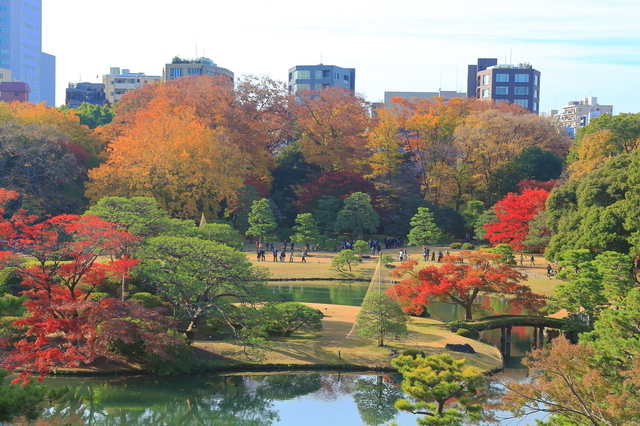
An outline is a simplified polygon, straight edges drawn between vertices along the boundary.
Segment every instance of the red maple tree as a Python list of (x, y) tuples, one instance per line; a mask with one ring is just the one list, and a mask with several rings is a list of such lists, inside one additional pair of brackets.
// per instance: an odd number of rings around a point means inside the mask
[(496, 203), (493, 207), (496, 214), (496, 222), (492, 222), (485, 225), (486, 235), (491, 243), (494, 245), (505, 243), (510, 245), (515, 250), (521, 250), (525, 248), (523, 243), (526, 238), (529, 231), (529, 223), (539, 211), (544, 210), (546, 200), (550, 193), (549, 191), (542, 189), (524, 189), (521, 194), (511, 193), (507, 194), (504, 198)]
[(493, 263), (500, 255), (476, 252), (462, 251), (460, 256), (447, 256), (443, 259), (444, 263), (440, 267), (434, 266), (428, 266), (417, 272), (413, 271), (418, 262), (412, 260), (405, 262), (393, 272), (393, 276), (399, 278), (409, 273), (408, 278), (393, 286), (387, 291), (391, 295), (396, 295), (406, 312), (421, 315), (432, 299), (461, 306), (465, 312), (464, 320), (469, 320), (473, 318), (472, 309), (479, 295), (517, 295), (518, 300), (526, 293), (534, 296), (528, 287), (517, 284), (527, 277), (505, 264), (497, 264)]
[[(3, 222), (3, 229), (11, 250), (0, 253), (0, 266), (14, 265), (29, 298), (24, 302), (29, 315), (12, 323), (26, 330), (26, 336), (17, 342), (2, 362), (2, 367), (12, 371), (20, 370), (20, 376), (14, 381), (27, 380), (36, 372), (42, 378), (53, 369), (75, 367), (93, 362), (100, 356), (112, 359), (123, 359), (109, 349), (114, 341), (131, 343), (138, 339), (148, 351), (170, 359), (164, 348), (177, 343), (167, 332), (170, 322), (157, 312), (143, 308), (135, 301), (126, 302), (95, 294), (107, 279), (122, 279), (140, 261), (126, 257), (114, 258), (136, 237), (114, 224), (93, 216), (60, 215), (35, 224), (32, 217), (25, 217), (18, 214)], [(98, 262), (99, 257), (113, 260)]]

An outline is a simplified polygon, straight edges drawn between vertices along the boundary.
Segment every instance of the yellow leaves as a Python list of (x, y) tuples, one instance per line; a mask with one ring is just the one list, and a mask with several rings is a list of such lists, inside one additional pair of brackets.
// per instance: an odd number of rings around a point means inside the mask
[(165, 100), (160, 99), (149, 104), (149, 108), (137, 114), (135, 121), (127, 128), (108, 147), (109, 161), (88, 173), (90, 180), (87, 186), (87, 196), (94, 202), (104, 196), (152, 196), (165, 208), (178, 217), (195, 218), (204, 210), (217, 212), (219, 199), (236, 192), (242, 185), (247, 169), (247, 163), (230, 141), (225, 129), (210, 129), (197, 116), (193, 108), (184, 106), (176, 108), (169, 106)]
[(594, 133), (586, 134), (581, 140), (578, 149), (578, 160), (568, 166), (573, 178), (578, 178), (584, 176), (592, 171), (605, 160), (613, 155), (617, 150), (613, 133), (609, 130), (602, 130)]

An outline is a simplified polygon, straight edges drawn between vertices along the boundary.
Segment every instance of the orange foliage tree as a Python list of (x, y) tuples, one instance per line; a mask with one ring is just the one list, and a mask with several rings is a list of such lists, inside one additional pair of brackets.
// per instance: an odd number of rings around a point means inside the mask
[(87, 196), (94, 202), (105, 196), (147, 196), (155, 198), (161, 207), (175, 216), (196, 219), (204, 212), (216, 215), (220, 209), (219, 202), (241, 188), (249, 166), (246, 160), (229, 138), (224, 129), (208, 127), (193, 106), (175, 106), (165, 98), (159, 98), (149, 102), (145, 109), (139, 111), (133, 122), (120, 132), (107, 148), (108, 158), (107, 162), (89, 172), (90, 180), (87, 185)]
[(432, 299), (461, 306), (464, 310), (464, 319), (469, 320), (473, 319), (472, 308), (476, 304), (478, 295), (512, 295), (518, 304), (526, 300), (538, 300), (543, 303), (540, 297), (531, 293), (528, 287), (518, 283), (527, 277), (505, 264), (496, 264), (492, 263), (502, 255), (475, 252), (463, 251), (460, 256), (445, 256), (442, 266), (428, 266), (416, 272), (414, 271), (417, 261), (413, 260), (405, 262), (393, 272), (393, 276), (399, 278), (408, 273), (409, 277), (389, 289), (387, 294), (396, 295), (406, 312), (421, 314), (429, 304)]
[(291, 109), (294, 119), (296, 132), (302, 148), (301, 151), (307, 162), (318, 165), (324, 170), (342, 170), (358, 172), (366, 169), (366, 160), (369, 156), (366, 133), (369, 124), (368, 111), (369, 106), (362, 96), (350, 92), (347, 90), (333, 87), (317, 91), (306, 91), (298, 93), (299, 99), (293, 105)]
[(288, 112), (290, 99), (285, 84), (266, 77), (245, 76), (239, 79), (234, 89), (228, 78), (220, 76), (186, 76), (160, 84), (149, 85), (125, 94), (115, 107), (116, 116), (112, 122), (101, 130), (101, 134), (109, 141), (116, 140), (125, 133), (132, 135), (129, 129), (137, 120), (140, 112), (152, 108), (154, 100), (163, 99), (169, 113), (174, 108), (188, 108), (202, 125), (216, 132), (228, 140), (230, 147), (242, 154), (249, 167), (243, 170), (246, 176), (268, 184), (271, 178), (270, 172), (275, 166), (274, 154), (291, 136), (291, 122)]
[(467, 116), (463, 124), (457, 127), (455, 133), (455, 147), (458, 157), (467, 165), (469, 174), (473, 177), (474, 191), (486, 191), (489, 186), (493, 174), (502, 166), (530, 147), (538, 147), (548, 150), (561, 157), (565, 155), (570, 143), (568, 136), (562, 133), (547, 119), (533, 114), (514, 112), (502, 112), (497, 109), (489, 109), (476, 112)]

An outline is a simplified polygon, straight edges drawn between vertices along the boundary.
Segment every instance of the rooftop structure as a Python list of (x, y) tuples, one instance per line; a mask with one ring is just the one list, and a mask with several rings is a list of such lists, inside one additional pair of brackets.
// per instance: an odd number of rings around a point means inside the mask
[(331, 87), (336, 87), (345, 89), (355, 92), (355, 68), (344, 68), (332, 65), (317, 64), (319, 65), (298, 65), (289, 69), (288, 81), (289, 91), (294, 93), (306, 90), (319, 90)]
[(205, 75), (213, 76), (216, 75), (222, 75), (228, 77), (233, 85), (234, 79), (234, 73), (226, 68), (219, 67), (211, 59), (202, 57), (195, 59), (185, 59), (177, 56), (173, 58), (171, 63), (166, 64), (163, 73), (163, 81), (168, 81), (177, 78), (190, 75), (194, 76)]
[(114, 103), (118, 101), (122, 95), (133, 89), (138, 89), (146, 85), (162, 81), (162, 76), (151, 76), (141, 72), (135, 73), (131, 73), (129, 69), (122, 69), (122, 73), (119, 67), (111, 67), (109, 74), (103, 75), (102, 81), (104, 85), (105, 89), (106, 98), (110, 103)]
[(29, 98), (30, 88), (28, 83), (24, 82), (10, 82), (4, 81), (0, 83), (0, 101), (8, 103), (17, 102), (28, 102)]
[(83, 82), (75, 84), (70, 83), (68, 88), (66, 90), (66, 94), (65, 105), (70, 108), (76, 108), (85, 102), (101, 106), (108, 104), (109, 102), (106, 98), (104, 88), (104, 84)]

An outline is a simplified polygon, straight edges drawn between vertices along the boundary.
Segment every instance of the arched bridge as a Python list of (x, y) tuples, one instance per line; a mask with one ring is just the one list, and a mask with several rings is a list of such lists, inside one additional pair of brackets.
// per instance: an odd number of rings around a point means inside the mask
[(497, 315), (470, 321), (456, 321), (448, 323), (454, 328), (461, 328), (479, 332), (487, 330), (501, 329), (501, 345), (500, 349), (504, 357), (510, 357), (511, 331), (514, 326), (534, 327), (532, 348), (542, 348), (544, 341), (544, 332), (545, 328), (560, 330), (572, 341), (576, 341), (576, 334), (582, 332), (591, 330), (589, 326), (582, 322), (574, 320), (548, 317), (519, 315)]

